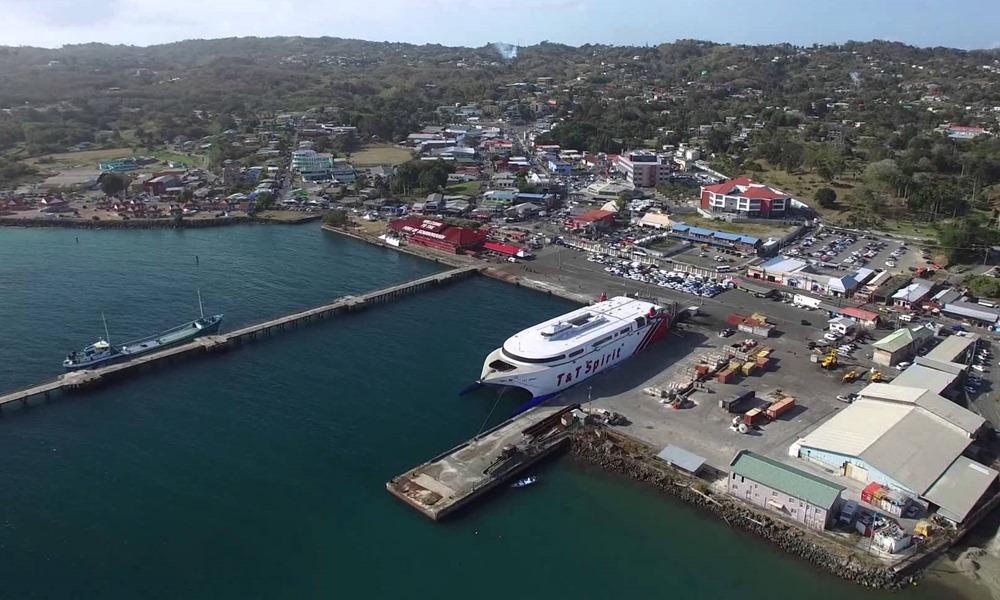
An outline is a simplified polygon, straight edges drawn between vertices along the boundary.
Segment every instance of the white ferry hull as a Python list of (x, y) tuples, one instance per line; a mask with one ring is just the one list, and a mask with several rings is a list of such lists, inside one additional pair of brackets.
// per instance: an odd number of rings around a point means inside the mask
[[(484, 362), (480, 382), (489, 385), (518, 387), (528, 391), (532, 396), (532, 400), (520, 408), (518, 412), (539, 404), (588, 379), (613, 367), (617, 366), (662, 338), (669, 332), (670, 316), (663, 313), (648, 321), (646, 326), (601, 347), (561, 363), (540, 365), (517, 363), (504, 353), (503, 348), (498, 348), (489, 354)], [(492, 367), (500, 362), (505, 363), (514, 369), (501, 370)]]

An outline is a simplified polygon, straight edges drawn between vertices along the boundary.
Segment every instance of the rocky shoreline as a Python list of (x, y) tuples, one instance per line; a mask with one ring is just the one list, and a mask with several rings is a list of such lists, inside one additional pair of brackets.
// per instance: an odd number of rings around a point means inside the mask
[(217, 227), (246, 224), (298, 224), (318, 221), (322, 215), (310, 215), (301, 219), (291, 220), (283, 220), (244, 216), (235, 216), (222, 218), (174, 220), (170, 219), (146, 219), (112, 220), (52, 219), (0, 217), (0, 227), (20, 227), (29, 228), (44, 227), (49, 228), (53, 227), (79, 229), (122, 229), (126, 230), (149, 229), (185, 229)]
[(876, 563), (870, 558), (815, 535), (726, 496), (711, 493), (705, 481), (685, 475), (668, 467), (655, 467), (649, 447), (604, 427), (584, 427), (572, 436), (571, 453), (577, 459), (643, 483), (714, 514), (732, 526), (740, 528), (838, 577), (867, 587), (883, 589), (897, 589), (913, 584), (915, 576), (902, 574), (888, 566)]

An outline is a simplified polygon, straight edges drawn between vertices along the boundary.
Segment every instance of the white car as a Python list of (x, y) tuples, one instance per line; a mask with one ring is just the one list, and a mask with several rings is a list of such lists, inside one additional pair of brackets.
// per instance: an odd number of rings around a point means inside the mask
[(895, 368), (901, 371), (905, 369), (911, 365), (912, 363), (908, 361), (903, 361), (905, 362), (898, 363)]
[(986, 368), (982, 365), (976, 364), (972, 366), (973, 369), (980, 372), (986, 372)]
[(884, 263), (886, 267), (893, 268), (897, 265), (896, 264), (894, 261), (889, 260)]
[(824, 339), (831, 341), (835, 341), (841, 338), (842, 336), (841, 334), (833, 332), (829, 332), (824, 335)]

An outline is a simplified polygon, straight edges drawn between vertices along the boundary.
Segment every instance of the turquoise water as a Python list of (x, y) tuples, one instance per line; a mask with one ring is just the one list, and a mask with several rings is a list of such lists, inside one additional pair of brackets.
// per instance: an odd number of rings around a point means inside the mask
[[(3, 491), (0, 574), (3, 598), (304, 598), (421, 596), (431, 598), (588, 597), (774, 598), (945, 598), (945, 591), (925, 586), (903, 594), (875, 594), (838, 581), (650, 490), (559, 459), (541, 468), (542, 481), (531, 489), (505, 492), (442, 524), (428, 522), (385, 492), (384, 481), (477, 432), (494, 403), (491, 391), (459, 398), (455, 393), (477, 375), (484, 355), (512, 332), (570, 307), (561, 300), (478, 278), (286, 333), (219, 356), (174, 365), (83, 395), (68, 396), (0, 419), (0, 487)], [(228, 328), (432, 272), (436, 265), (304, 227), (236, 227), (201, 231), (122, 231), (0, 230), (0, 390), (56, 375), (64, 351), (90, 342), (100, 331), (103, 310), (116, 337), (138, 336), (187, 319), (197, 308), (194, 290), (200, 287), (209, 310), (225, 312)], [(515, 409), (518, 399), (503, 397), (493, 421)]]

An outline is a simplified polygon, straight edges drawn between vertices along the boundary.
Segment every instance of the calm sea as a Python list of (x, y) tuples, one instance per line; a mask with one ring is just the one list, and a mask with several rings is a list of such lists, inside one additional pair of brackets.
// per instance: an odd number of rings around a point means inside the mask
[[(946, 598), (947, 592), (927, 584), (904, 594), (871, 593), (827, 576), (666, 497), (562, 459), (540, 468), (541, 482), (530, 489), (504, 492), (445, 524), (431, 524), (391, 497), (382, 487), (388, 478), (477, 433), (494, 402), (490, 391), (460, 398), (456, 392), (478, 375), (482, 357), (513, 331), (570, 308), (564, 301), (479, 278), (285, 333), (222, 355), (166, 367), (88, 394), (69, 396), (0, 418), (0, 511), (0, 598), (299, 598), (398, 597), (457, 598), (563, 597), (720, 598)], [(195, 317), (199, 288), (208, 311), (226, 313), (225, 329), (433, 272), (438, 265), (322, 232), (315, 226), (260, 226), (191, 231), (0, 230), (0, 389), (5, 390), (55, 375), (65, 353), (102, 335), (101, 312), (107, 319), (113, 341), (149, 334)], [(504, 396), (492, 420), (503, 419), (519, 402)]]

